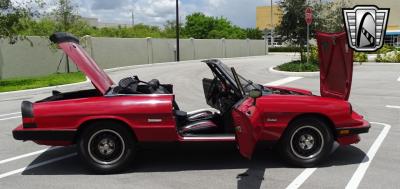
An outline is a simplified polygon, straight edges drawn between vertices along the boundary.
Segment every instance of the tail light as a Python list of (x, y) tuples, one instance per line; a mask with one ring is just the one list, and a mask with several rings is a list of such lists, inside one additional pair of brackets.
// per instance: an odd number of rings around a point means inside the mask
[(35, 122), (34, 121), (33, 107), (33, 103), (28, 101), (23, 101), (21, 105), (21, 111), (23, 122), (23, 127), (26, 128), (36, 128), (37, 126)]

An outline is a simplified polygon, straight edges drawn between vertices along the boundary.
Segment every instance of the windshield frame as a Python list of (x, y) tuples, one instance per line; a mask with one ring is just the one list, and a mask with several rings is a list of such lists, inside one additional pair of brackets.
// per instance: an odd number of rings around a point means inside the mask
[[(239, 84), (243, 90), (244, 95), (245, 95), (250, 91), (254, 89), (264, 90), (264, 88), (262, 85), (255, 83), (252, 82), (252, 81), (245, 78), (236, 72), (236, 69), (233, 73), (232, 70), (227, 65), (219, 61), (219, 66), (218, 66), (222, 71), (234, 84), (238, 91), (242, 91), (241, 90), (239, 87)], [(236, 81), (235, 77), (239, 78), (238, 79), (238, 81)]]

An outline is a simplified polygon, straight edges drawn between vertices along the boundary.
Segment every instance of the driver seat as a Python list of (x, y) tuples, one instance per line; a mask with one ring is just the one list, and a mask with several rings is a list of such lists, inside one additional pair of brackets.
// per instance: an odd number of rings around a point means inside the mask
[(188, 122), (192, 122), (200, 120), (205, 120), (210, 119), (213, 117), (214, 113), (208, 110), (200, 110), (192, 112), (189, 113), (184, 111), (178, 110), (174, 110), (174, 114), (179, 121)]
[(214, 133), (214, 132), (218, 131), (218, 127), (212, 120), (213, 116), (214, 118), (214, 113), (208, 110), (200, 110), (196, 112), (192, 112), (188, 114), (187, 112), (182, 111), (178, 110), (174, 110), (174, 114), (176, 118), (177, 122), (177, 126), (180, 133), (183, 134), (203, 134)]

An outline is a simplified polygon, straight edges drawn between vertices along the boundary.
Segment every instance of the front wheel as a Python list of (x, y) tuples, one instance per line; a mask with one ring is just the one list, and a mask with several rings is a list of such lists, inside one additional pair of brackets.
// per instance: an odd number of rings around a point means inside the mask
[(107, 122), (98, 122), (91, 125), (86, 129), (83, 132), (79, 140), (79, 153), (82, 159), (87, 163), (90, 168), (96, 172), (103, 174), (118, 172), (128, 167), (134, 155), (134, 139), (131, 135), (128, 129), (117, 123), (111, 122), (105, 121)]
[(305, 118), (294, 121), (288, 128), (280, 143), (280, 149), (281, 153), (286, 160), (290, 163), (297, 166), (304, 167), (311, 167), (315, 165), (320, 162), (328, 156), (333, 146), (333, 137), (332, 133), (327, 124), (323, 121), (319, 119), (315, 118)]

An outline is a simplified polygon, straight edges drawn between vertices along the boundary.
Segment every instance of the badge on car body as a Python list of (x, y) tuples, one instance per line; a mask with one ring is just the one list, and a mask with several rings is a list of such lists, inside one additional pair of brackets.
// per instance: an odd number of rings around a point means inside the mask
[(342, 9), (345, 24), (350, 48), (351, 48), (357, 51), (375, 51), (379, 49), (383, 46), (384, 37), (386, 30), (389, 12), (391, 10), (388, 8), (379, 8), (373, 5), (358, 5), (351, 9), (347, 8)]

